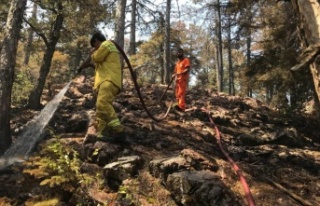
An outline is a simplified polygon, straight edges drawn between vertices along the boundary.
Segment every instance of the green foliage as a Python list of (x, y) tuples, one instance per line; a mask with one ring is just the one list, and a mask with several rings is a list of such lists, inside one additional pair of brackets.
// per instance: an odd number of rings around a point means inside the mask
[(119, 187), (118, 194), (126, 194), (128, 190), (128, 187), (123, 185)]
[(119, 196), (120, 194), (118, 201), (120, 204), (125, 205), (134, 205), (134, 198), (132, 194), (131, 194), (128, 186), (126, 186), (122, 185), (122, 187), (121, 185), (118, 191)]
[(261, 31), (259, 38), (261, 40), (253, 45), (252, 50), (257, 50), (251, 57), (250, 65), (245, 68), (240, 74), (242, 88), (250, 88), (253, 92), (253, 96), (267, 103), (272, 107), (276, 108), (283, 113), (299, 108), (305, 100), (311, 89), (312, 88), (310, 84), (312, 81), (309, 74), (301, 72), (291, 73), (290, 68), (296, 64), (296, 60), (299, 54), (300, 49), (298, 32), (296, 32), (297, 24), (297, 17), (288, 4), (269, 4), (261, 8), (261, 15), (266, 28)]
[(0, 26), (1, 24), (0, 29), (0, 39), (4, 38), (3, 37), (4, 31), (3, 31), (6, 21), (8, 13), (10, 6), (10, 1), (4, 0), (0, 0)]
[[(164, 62), (163, 58), (164, 50), (164, 34), (160, 27), (158, 30), (151, 35), (150, 39), (141, 43), (138, 48), (136, 54), (131, 56), (130, 60), (133, 67), (136, 67), (140, 69), (136, 69), (138, 74), (137, 76), (138, 80), (141, 79), (141, 83), (160, 83), (164, 77), (164, 69)], [(185, 55), (191, 58), (192, 64), (194, 66), (191, 72), (192, 74), (196, 70), (198, 63), (196, 58), (189, 49), (189, 46), (188, 46), (193, 39), (190, 40), (191, 36), (182, 46), (180, 38), (184, 39), (183, 40), (187, 38), (186, 35), (187, 32), (179, 31), (180, 27), (184, 27), (184, 31), (186, 31), (184, 23), (183, 25), (175, 25), (175, 28), (170, 31), (171, 35), (170, 52), (170, 67), (166, 68), (169, 74), (173, 73), (176, 60), (175, 52), (177, 48), (184, 48), (185, 52)], [(194, 47), (192, 51), (198, 50)]]
[(37, 203), (34, 204), (34, 206), (48, 206), (59, 205), (59, 199), (55, 198), (47, 200), (44, 201), (41, 201)]
[(49, 82), (52, 84), (63, 84), (67, 82), (71, 79), (71, 74), (70, 70), (68, 66), (69, 59), (69, 55), (63, 53), (58, 51), (56, 51), (53, 56), (51, 66), (50, 71), (47, 78), (47, 83)]
[[(31, 158), (25, 163), (27, 167), (23, 172), (27, 174), (31, 175), (40, 180), (40, 186), (47, 188), (51, 188), (50, 190), (54, 196), (66, 192), (71, 192), (75, 194), (78, 192), (85, 192), (88, 187), (95, 181), (97, 177), (93, 177), (81, 172), (80, 171), (81, 162), (79, 158), (79, 154), (70, 146), (64, 144), (56, 138), (54, 140), (43, 144), (40, 154)], [(79, 195), (79, 196), (84, 198), (87, 196)], [(77, 200), (80, 202), (83, 200)]]
[(70, 1), (64, 1), (64, 12), (65, 16), (64, 23), (64, 28), (61, 32), (61, 37), (59, 41), (62, 46), (59, 48), (64, 54), (68, 54), (69, 58), (68, 64), (70, 68), (75, 70), (81, 62), (83, 60), (87, 57), (88, 53), (88, 48), (90, 48), (89, 41), (89, 36), (97, 29), (98, 25), (112, 24), (113, 20), (111, 17), (110, 11), (112, 2), (104, 2), (96, 0), (91, 1), (83, 0), (74, 0)]
[(13, 84), (12, 95), (12, 104), (15, 105), (25, 104), (27, 100), (27, 98), (26, 94), (29, 94), (33, 87), (33, 84), (30, 78), (30, 72), (28, 68), (23, 71), (20, 70), (16, 71), (15, 80)]

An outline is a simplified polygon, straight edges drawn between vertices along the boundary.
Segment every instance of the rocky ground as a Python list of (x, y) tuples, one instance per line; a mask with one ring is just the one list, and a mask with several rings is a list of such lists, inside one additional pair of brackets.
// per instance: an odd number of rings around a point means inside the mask
[[(202, 88), (191, 88), (186, 97), (191, 110), (183, 113), (171, 109), (164, 120), (159, 121), (165, 113), (173, 98), (173, 92), (170, 88), (162, 100), (160, 99), (167, 86), (152, 85), (142, 87), (140, 91), (148, 112), (143, 107), (133, 86), (126, 85), (114, 105), (127, 132), (127, 142), (123, 144), (114, 144), (97, 141), (89, 134), (94, 134), (94, 98), (92, 94), (90, 79), (79, 78), (72, 83), (64, 99), (43, 135), (43, 142), (50, 142), (55, 137), (60, 136), (59, 140), (70, 146), (80, 154), (81, 174), (101, 175), (102, 183), (96, 183), (84, 188), (82, 192), (60, 188), (60, 192), (55, 192), (39, 184), (43, 180), (25, 172), (27, 168), (37, 165), (36, 158), (32, 158), (26, 163), (15, 163), (0, 172), (1, 187), (0, 192), (0, 205), (37, 205), (69, 205), (130, 205), (135, 206), (162, 205), (214, 206), (256, 205), (271, 206), (320, 205), (320, 129), (319, 120), (313, 116), (307, 117), (294, 114), (285, 117), (255, 99), (227, 95)], [(13, 125), (14, 136), (18, 138), (23, 126), (38, 112), (26, 110), (14, 110)], [(42, 148), (40, 143), (32, 156), (41, 155)], [(45, 201), (51, 197), (58, 197), (59, 201)], [(246, 188), (245, 181), (250, 188)]]

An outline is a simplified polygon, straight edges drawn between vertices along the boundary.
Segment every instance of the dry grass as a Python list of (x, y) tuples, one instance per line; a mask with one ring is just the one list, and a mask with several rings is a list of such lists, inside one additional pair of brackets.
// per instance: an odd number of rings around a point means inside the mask
[(160, 180), (155, 178), (151, 176), (149, 172), (145, 171), (141, 171), (136, 179), (129, 179), (124, 181), (123, 184), (126, 188), (126, 192), (127, 194), (126, 196), (131, 198), (131, 201), (137, 205), (152, 206), (175, 206), (176, 204), (172, 199), (170, 195), (170, 192), (165, 189), (164, 188), (161, 184)]

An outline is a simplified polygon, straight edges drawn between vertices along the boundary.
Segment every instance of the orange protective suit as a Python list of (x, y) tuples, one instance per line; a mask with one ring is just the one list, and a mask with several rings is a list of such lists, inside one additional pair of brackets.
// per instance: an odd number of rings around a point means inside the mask
[(189, 76), (189, 72), (188, 72), (181, 74), (183, 72), (188, 68), (190, 68), (190, 62), (189, 58), (184, 57), (182, 60), (178, 60), (176, 63), (175, 67), (176, 79), (176, 86), (175, 93), (177, 101), (178, 106), (183, 110), (187, 109), (186, 108), (186, 102), (185, 100), (186, 92), (188, 85)]

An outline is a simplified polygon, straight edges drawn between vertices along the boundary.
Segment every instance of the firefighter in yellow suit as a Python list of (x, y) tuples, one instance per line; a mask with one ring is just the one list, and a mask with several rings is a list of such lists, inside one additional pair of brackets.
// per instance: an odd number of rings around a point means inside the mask
[(112, 105), (112, 103), (120, 92), (122, 85), (122, 75), (120, 57), (119, 52), (116, 47), (111, 41), (107, 40), (104, 35), (98, 32), (94, 34), (91, 38), (90, 43), (93, 48), (90, 52), (91, 59), (83, 63), (78, 70), (79, 72), (90, 65), (90, 62), (93, 62), (95, 67), (95, 71), (94, 90), (97, 94), (96, 109), (97, 131), (97, 140), (109, 142), (122, 142), (125, 138), (124, 129)]

